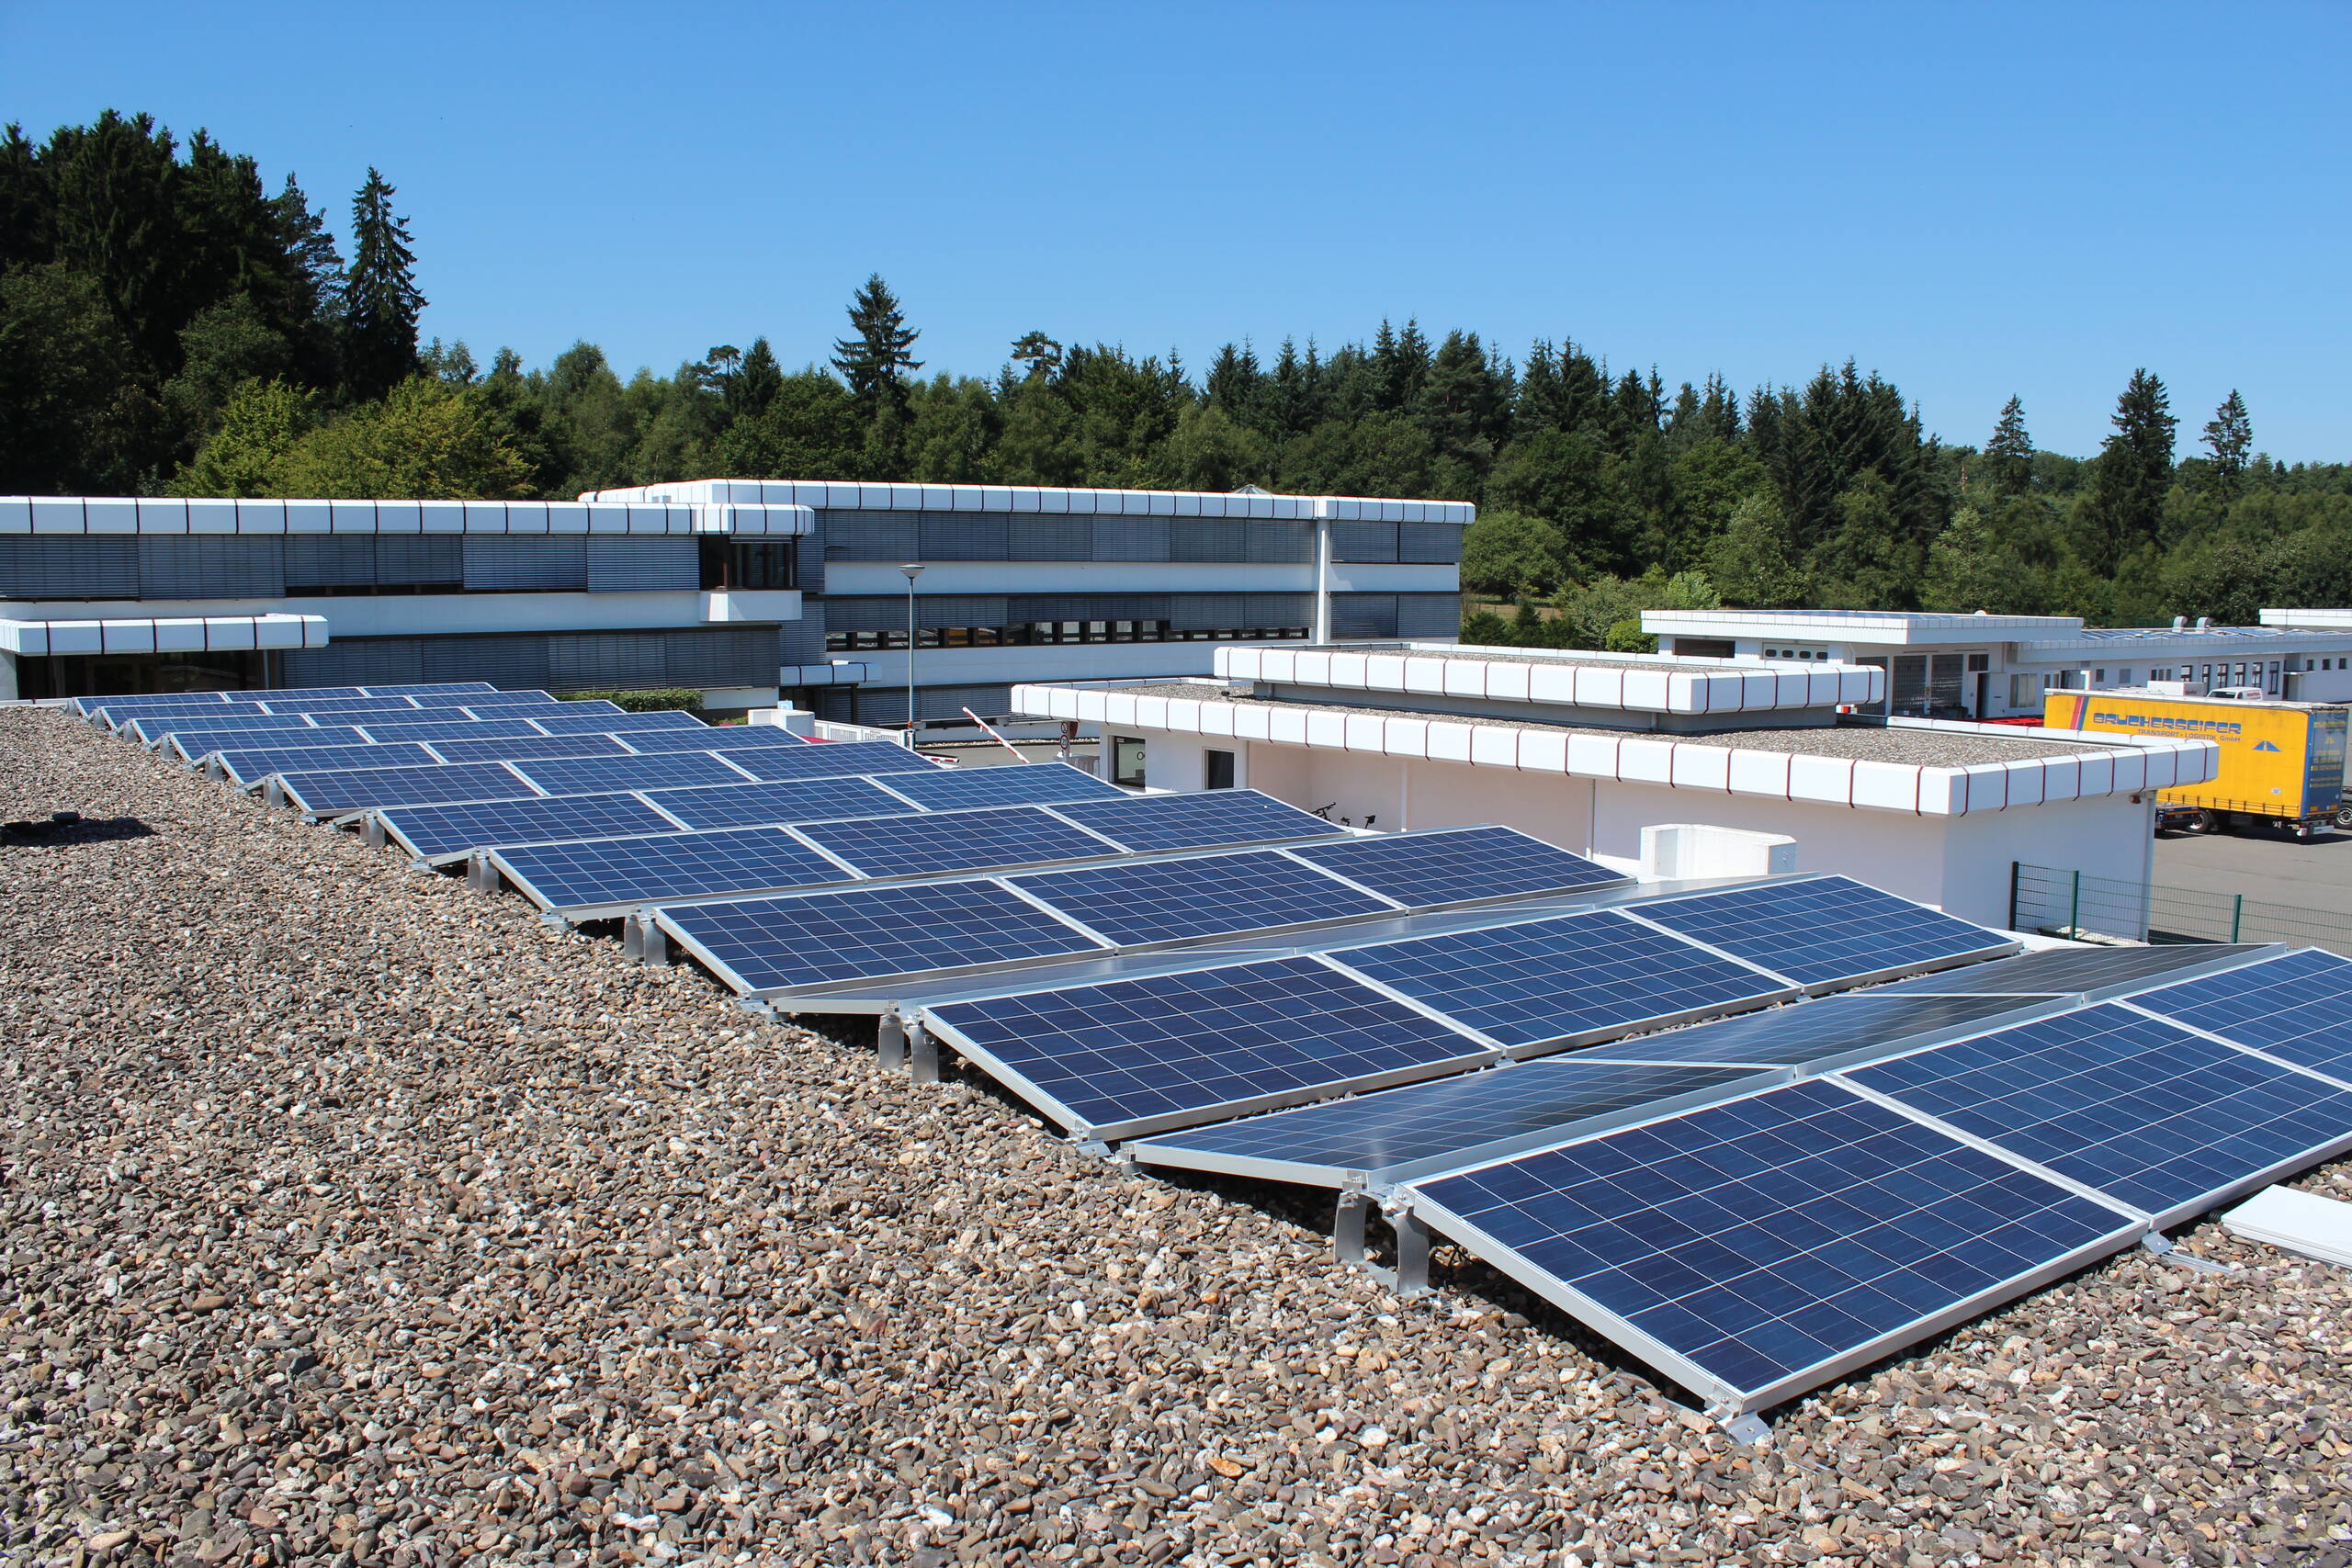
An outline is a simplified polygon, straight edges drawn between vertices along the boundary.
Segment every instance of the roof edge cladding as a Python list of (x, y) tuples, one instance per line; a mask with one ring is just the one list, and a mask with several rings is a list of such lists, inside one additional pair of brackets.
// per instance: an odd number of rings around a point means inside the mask
[(1698, 715), (1831, 708), (1840, 704), (1873, 703), (1884, 694), (1885, 671), (1874, 667), (1749, 660), (1699, 660), (1656, 655), (1565, 655), (1557, 660), (1483, 656), (1476, 648), (1402, 645), (1393, 649), (1243, 646), (1219, 647), (1213, 655), (1216, 674), (1228, 679), (1350, 690), (1380, 691), (1561, 705), (1575, 708)]
[(811, 533), (815, 517), (808, 506), (743, 502), (540, 502), (173, 499), (19, 496), (0, 496), (0, 536), (269, 536), (307, 535), (730, 535), (795, 536)]
[[(1010, 700), (1016, 714), (1297, 746), (1927, 816), (1945, 817), (2141, 792), (2209, 781), (2218, 767), (2219, 748), (2208, 741), (2159, 739), (2120, 734), (2044, 731), (2034, 740), (2081, 745), (2079, 753), (1951, 765), (1902, 762), (1720, 744), (1640, 732), (1617, 733), (1375, 709), (1341, 709), (1274, 702), (1227, 700), (1221, 685), (1204, 682), (1197, 699), (1154, 688), (1137, 692), (1118, 687), (1015, 683)], [(1896, 728), (1933, 733), (1944, 727), (1904, 721)]]
[(1940, 645), (1955, 642), (2009, 641), (2032, 637), (2064, 637), (2083, 628), (2082, 618), (2064, 616), (1962, 615), (1928, 612), (1788, 610), (1645, 610), (1641, 616), (1644, 632), (1707, 637), (1769, 636), (1873, 643), (1921, 643)]
[(324, 647), (330, 640), (327, 618), (313, 615), (267, 614), (254, 615), (173, 617), (0, 619), (0, 649), (21, 657), (289, 649)]
[(582, 502), (597, 502), (798, 505), (820, 509), (888, 510), (1225, 518), (1272, 521), (1320, 520), (1439, 524), (1464, 527), (1476, 519), (1476, 505), (1459, 502), (1190, 491), (746, 479), (708, 479), (582, 493)]

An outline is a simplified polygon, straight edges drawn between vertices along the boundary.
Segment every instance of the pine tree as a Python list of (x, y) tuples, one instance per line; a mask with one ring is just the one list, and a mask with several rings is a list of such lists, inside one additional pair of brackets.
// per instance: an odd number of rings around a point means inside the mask
[(2134, 549), (2157, 538), (2163, 499), (2172, 481), (2176, 421), (2169, 412), (2168, 394), (2159, 378), (2137, 368), (2119, 399), (2113, 430), (2092, 465), (2091, 484), (2078, 509), (2086, 563), (2101, 574), (2110, 573)]
[(923, 365), (908, 352), (921, 333), (906, 326), (900, 303), (878, 274), (873, 274), (854, 298), (848, 311), (853, 336), (834, 342), (833, 367), (842, 375), (854, 400), (872, 413), (885, 409), (902, 413), (908, 400), (907, 376)]
[(278, 237), (290, 263), (285, 313), (301, 325), (294, 334), (298, 361), (306, 379), (313, 386), (327, 386), (336, 381), (335, 358), (345, 314), (345, 265), (322, 213), (312, 209), (294, 175), (289, 173), (280, 194), (272, 200)]
[(2224, 490), (2233, 488), (2245, 470), (2252, 451), (2253, 434), (2249, 413), (2239, 392), (2233, 388), (2203, 430), (2203, 442), (2212, 453), (2212, 471)]
[(346, 275), (344, 357), (346, 388), (358, 399), (374, 400), (416, 372), (418, 363), (417, 323), (426, 301), (414, 281), (413, 244), (405, 220), (394, 214), (390, 202), (395, 191), (372, 165), (354, 202), (354, 257)]
[(757, 337), (750, 349), (732, 364), (721, 381), (722, 407), (729, 421), (757, 417), (766, 412), (783, 385), (783, 374), (766, 337)]
[(2003, 407), (1996, 430), (1983, 451), (1986, 481), (1996, 493), (2010, 494), (2022, 493), (2030, 485), (2034, 447), (2025, 423), (2020, 398), (2013, 395)]

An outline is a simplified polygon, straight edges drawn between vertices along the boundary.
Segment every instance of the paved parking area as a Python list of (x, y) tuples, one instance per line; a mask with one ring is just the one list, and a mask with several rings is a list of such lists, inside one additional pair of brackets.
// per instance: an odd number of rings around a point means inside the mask
[(2303, 842), (2255, 834), (2166, 835), (2157, 840), (2154, 880), (2164, 887), (2245, 897), (2247, 900), (2352, 916), (2352, 834), (2334, 831)]

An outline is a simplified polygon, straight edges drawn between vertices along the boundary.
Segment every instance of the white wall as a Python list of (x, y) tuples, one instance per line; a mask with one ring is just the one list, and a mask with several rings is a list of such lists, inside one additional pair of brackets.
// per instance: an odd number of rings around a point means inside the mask
[[(684, 591), (659, 592), (547, 592), (430, 595), (363, 595), (216, 601), (145, 601), (0, 604), (0, 617), (48, 620), (298, 614), (325, 616), (332, 637), (698, 627), (707, 625), (704, 593)], [(793, 590), (761, 594), (783, 619), (798, 619), (801, 595)]]

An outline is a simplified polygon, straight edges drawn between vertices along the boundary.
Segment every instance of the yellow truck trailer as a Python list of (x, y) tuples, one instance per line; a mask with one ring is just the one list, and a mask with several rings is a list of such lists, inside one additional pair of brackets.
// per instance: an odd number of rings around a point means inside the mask
[(2126, 689), (2087, 692), (2056, 691), (2046, 696), (2044, 722), (2050, 728), (2213, 740), (2221, 750), (2220, 770), (2210, 783), (2160, 791), (2158, 825), (2211, 832), (2224, 827), (2270, 826), (2303, 840), (2329, 825), (2352, 826), (2352, 809), (2344, 805), (2347, 710), (2342, 706), (2267, 700), (2177, 695)]

